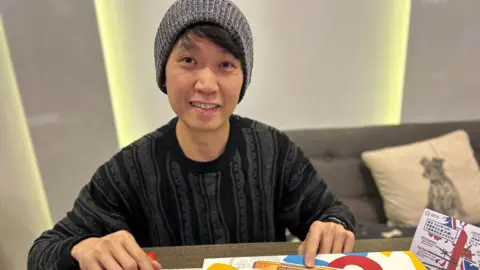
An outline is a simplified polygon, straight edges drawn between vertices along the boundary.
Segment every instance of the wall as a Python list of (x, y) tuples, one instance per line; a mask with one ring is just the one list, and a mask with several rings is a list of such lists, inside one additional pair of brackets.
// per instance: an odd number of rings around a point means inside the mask
[(95, 169), (115, 152), (118, 145), (106, 77), (94, 6), (91, 1), (78, 1), (70, 2), (49, 0), (41, 3), (29, 0), (20, 0), (11, 3), (4, 14), (5, 28), (10, 46), (11, 55), (15, 68), (19, 88), (39, 166), (54, 221), (58, 221), (72, 205), (80, 189), (91, 177)]
[[(396, 73), (403, 72), (403, 64), (401, 60), (393, 62), (387, 60), (389, 54), (402, 55), (402, 42), (406, 44), (406, 39), (402, 40), (402, 22), (407, 23), (408, 15), (408, 4), (391, 4), (387, 1), (318, 1), (306, 0), (299, 4), (295, 1), (283, 0), (241, 1), (236, 2), (250, 21), (255, 41), (255, 65), (251, 84), (244, 99), (237, 109), (237, 113), (260, 120), (283, 129), (330, 126), (360, 125), (374, 123), (396, 122), (400, 121), (401, 95), (401, 84), (391, 87), (389, 78), (395, 79)], [(156, 88), (152, 54), (153, 41), (161, 16), (173, 1), (145, 1), (143, 6), (124, 0), (99, 13), (102, 18), (108, 18), (110, 27), (108, 32), (117, 31), (122, 48), (113, 57), (118, 62), (121, 55), (125, 70), (119, 71), (116, 64), (110, 74), (120, 77), (122, 82), (118, 88), (111, 88), (113, 94), (118, 93), (125, 102), (120, 105), (119, 122), (128, 122), (119, 131), (130, 138), (125, 141), (130, 141), (173, 117), (166, 99)], [(135, 132), (126, 129), (135, 126)]]
[(9, 48), (4, 29), (3, 19), (0, 15), (0, 153), (0, 269), (25, 269), (26, 255), (34, 238), (38, 236), (44, 229), (52, 226), (51, 219), (35, 155), (22, 105)]
[(408, 55), (405, 83), (402, 122), (430, 122), (480, 119), (480, 29), (480, 1), (476, 0), (449, 1), (429, 0), (412, 1), (412, 6)]
[[(95, 169), (117, 150), (118, 146), (97, 23), (93, 1), (49, 1), (16, 0), (2, 2), (0, 13), (3, 18), (5, 33), (4, 38), (9, 50), (4, 49), (0, 55), (0, 79), (0, 156), (0, 269), (25, 269), (28, 249), (41, 232), (63, 217), (72, 207), (81, 187), (90, 179)], [(5, 61), (10, 58), (11, 65)]]

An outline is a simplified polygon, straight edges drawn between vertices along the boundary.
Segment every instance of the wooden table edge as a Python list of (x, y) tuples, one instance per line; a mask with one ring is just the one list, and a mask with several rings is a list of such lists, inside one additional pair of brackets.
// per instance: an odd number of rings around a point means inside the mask
[[(297, 249), (300, 243), (296, 242), (273, 242), (271, 243), (252, 243), (230, 244), (201, 245), (189, 246), (158, 247), (144, 248), (145, 252), (154, 252), (157, 259), (162, 265), (164, 269), (167, 268), (201, 268), (203, 264), (203, 260), (207, 258), (242, 257), (249, 256), (263, 256), (286, 255), (297, 254)], [(406, 238), (378, 239), (357, 240), (355, 244), (354, 252), (398, 251), (409, 250), (411, 244), (412, 238)]]

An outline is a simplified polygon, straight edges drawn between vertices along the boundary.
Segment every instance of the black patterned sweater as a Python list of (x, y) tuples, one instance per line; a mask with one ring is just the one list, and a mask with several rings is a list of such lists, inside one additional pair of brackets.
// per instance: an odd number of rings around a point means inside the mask
[(34, 243), (29, 253), (28, 269), (78, 269), (78, 264), (70, 255), (71, 248), (80, 241), (91, 236), (100, 237), (121, 230), (129, 230), (141, 247), (230, 243), (286, 241), (285, 228), (303, 241), (313, 221), (325, 221), (332, 217), (345, 223), (352, 232), (355, 225), (354, 218), (347, 207), (334, 197), (302, 151), (281, 131), (250, 119), (234, 115), (230, 119), (231, 126), (228, 142), (222, 155), (212, 162), (197, 162), (187, 158), (181, 149), (175, 134), (177, 118), (121, 150), (97, 170), (90, 181), (81, 191), (71, 211), (50, 230), (44, 232)]

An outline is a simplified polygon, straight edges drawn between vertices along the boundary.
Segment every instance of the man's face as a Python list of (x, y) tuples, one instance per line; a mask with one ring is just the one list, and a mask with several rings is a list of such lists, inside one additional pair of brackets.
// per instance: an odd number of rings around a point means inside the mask
[(194, 131), (214, 131), (228, 123), (230, 117), (237, 105), (243, 81), (243, 74), (241, 62), (225, 50), (206, 39), (190, 36), (191, 42), (187, 43), (180, 41), (174, 47), (168, 59), (165, 72), (166, 80), (166, 87), (170, 104), (172, 108), (182, 122)]

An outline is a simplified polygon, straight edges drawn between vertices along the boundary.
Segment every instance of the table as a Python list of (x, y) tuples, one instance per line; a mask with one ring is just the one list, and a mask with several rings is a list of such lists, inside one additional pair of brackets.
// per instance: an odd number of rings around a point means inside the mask
[[(230, 257), (247, 256), (289, 255), (297, 253), (297, 248), (300, 243), (288, 242), (282, 242), (278, 243), (258, 243), (236, 244), (214, 245), (183, 246), (175, 247), (144, 248), (146, 252), (154, 252), (163, 269), (180, 268), (202, 268), (204, 258)], [(392, 251), (409, 250), (412, 238), (394, 238), (390, 239), (378, 239), (356, 240), (354, 251), (359, 252)]]

